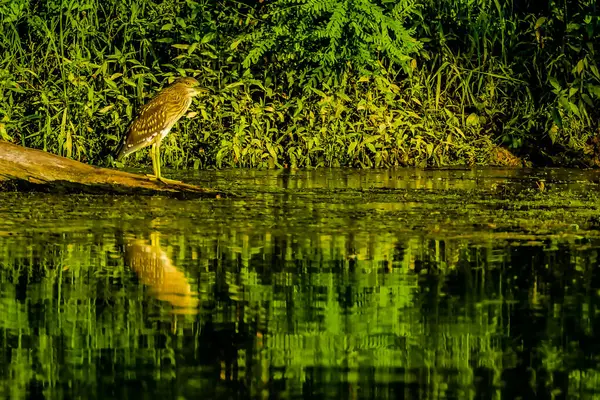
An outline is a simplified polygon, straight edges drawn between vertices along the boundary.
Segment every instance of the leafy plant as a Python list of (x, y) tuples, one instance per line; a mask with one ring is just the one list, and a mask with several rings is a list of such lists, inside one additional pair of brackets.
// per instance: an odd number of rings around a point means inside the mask
[[(37, 2), (22, 0), (0, 2), (0, 138), (96, 164), (111, 165), (112, 153), (142, 104), (177, 76), (193, 75), (212, 93), (194, 102), (189, 117), (182, 119), (163, 144), (165, 164), (176, 168), (322, 166), (384, 167), (402, 165), (496, 164), (499, 145), (539, 163), (592, 163), (600, 157), (600, 147), (595, 138), (598, 128), (600, 95), (599, 56), (595, 48), (600, 23), (592, 1), (550, 0), (544, 4), (483, 0), (404, 0), (397, 2), (373, 0), (279, 0), (259, 2), (173, 0), (155, 3), (135, 0)], [(137, 152), (127, 165), (149, 165), (147, 152)]]
[(234, 48), (243, 43), (248, 45), (249, 49), (242, 64), (245, 68), (255, 65), (264, 58), (283, 67), (291, 65), (295, 68), (319, 68), (327, 71), (344, 69), (348, 63), (360, 73), (369, 73), (377, 70), (379, 59), (383, 58), (406, 65), (410, 59), (410, 54), (420, 48), (420, 43), (412, 37), (414, 30), (405, 27), (406, 21), (419, 10), (414, 0), (402, 0), (391, 6), (389, 2), (384, 2), (369, 0), (276, 0), (265, 5), (254, 17), (255, 28), (232, 43)]

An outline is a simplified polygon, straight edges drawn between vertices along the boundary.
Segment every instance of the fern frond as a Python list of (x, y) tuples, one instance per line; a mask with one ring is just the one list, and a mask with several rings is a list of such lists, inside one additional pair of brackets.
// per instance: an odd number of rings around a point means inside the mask
[(412, 38), (412, 31), (404, 26), (406, 20), (416, 13), (419, 7), (414, 0), (399, 0), (393, 8), (384, 8), (378, 4), (379, 0), (273, 0), (269, 5), (269, 10), (263, 17), (257, 30), (258, 35), (249, 36), (243, 40), (251, 46), (244, 60), (244, 68), (258, 63), (266, 54), (276, 55), (278, 60), (291, 60), (302, 63), (309, 69), (311, 65), (320, 68), (341, 68), (349, 63), (361, 70), (378, 71), (373, 62), (383, 55), (396, 62), (406, 62), (410, 53), (419, 49), (419, 43)]

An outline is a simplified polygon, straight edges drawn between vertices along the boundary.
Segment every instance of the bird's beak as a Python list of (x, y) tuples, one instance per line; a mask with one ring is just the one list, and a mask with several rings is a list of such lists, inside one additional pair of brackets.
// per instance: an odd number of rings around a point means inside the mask
[(211, 91), (207, 88), (199, 87), (194, 87), (193, 89), (192, 87), (193, 93), (192, 95), (195, 96), (202, 94), (205, 94)]

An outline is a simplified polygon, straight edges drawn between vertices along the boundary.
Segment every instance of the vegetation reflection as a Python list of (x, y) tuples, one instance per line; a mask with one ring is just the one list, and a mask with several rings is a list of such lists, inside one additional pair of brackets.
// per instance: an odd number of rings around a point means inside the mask
[[(139, 396), (197, 398), (199, 393), (208, 398), (412, 398), (427, 399), (591, 397), (600, 394), (597, 334), (600, 285), (597, 272), (600, 258), (600, 239), (597, 216), (600, 206), (597, 183), (584, 179), (584, 171), (572, 177), (548, 172), (546, 192), (535, 189), (535, 178), (522, 179), (516, 172), (478, 175), (475, 171), (411, 172), (362, 171), (359, 176), (341, 171), (281, 173), (267, 172), (215, 172), (215, 181), (236, 181), (255, 196), (217, 201), (183, 201), (158, 197), (128, 197), (126, 201), (109, 196), (0, 195), (0, 397), (28, 398), (127, 397)], [(502, 199), (491, 198), (492, 184), (502, 184)]]

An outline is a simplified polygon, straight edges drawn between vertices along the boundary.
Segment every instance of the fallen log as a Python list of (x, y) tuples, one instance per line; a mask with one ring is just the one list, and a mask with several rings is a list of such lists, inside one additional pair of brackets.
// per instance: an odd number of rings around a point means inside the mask
[(74, 193), (105, 193), (124, 194), (163, 195), (187, 198), (210, 197), (226, 197), (227, 193), (184, 183), (165, 184), (151, 179), (144, 175), (135, 174), (117, 170), (92, 166), (67, 158), (55, 155), (39, 150), (27, 148), (0, 140), (0, 190), (11, 188), (19, 190), (33, 190)]

